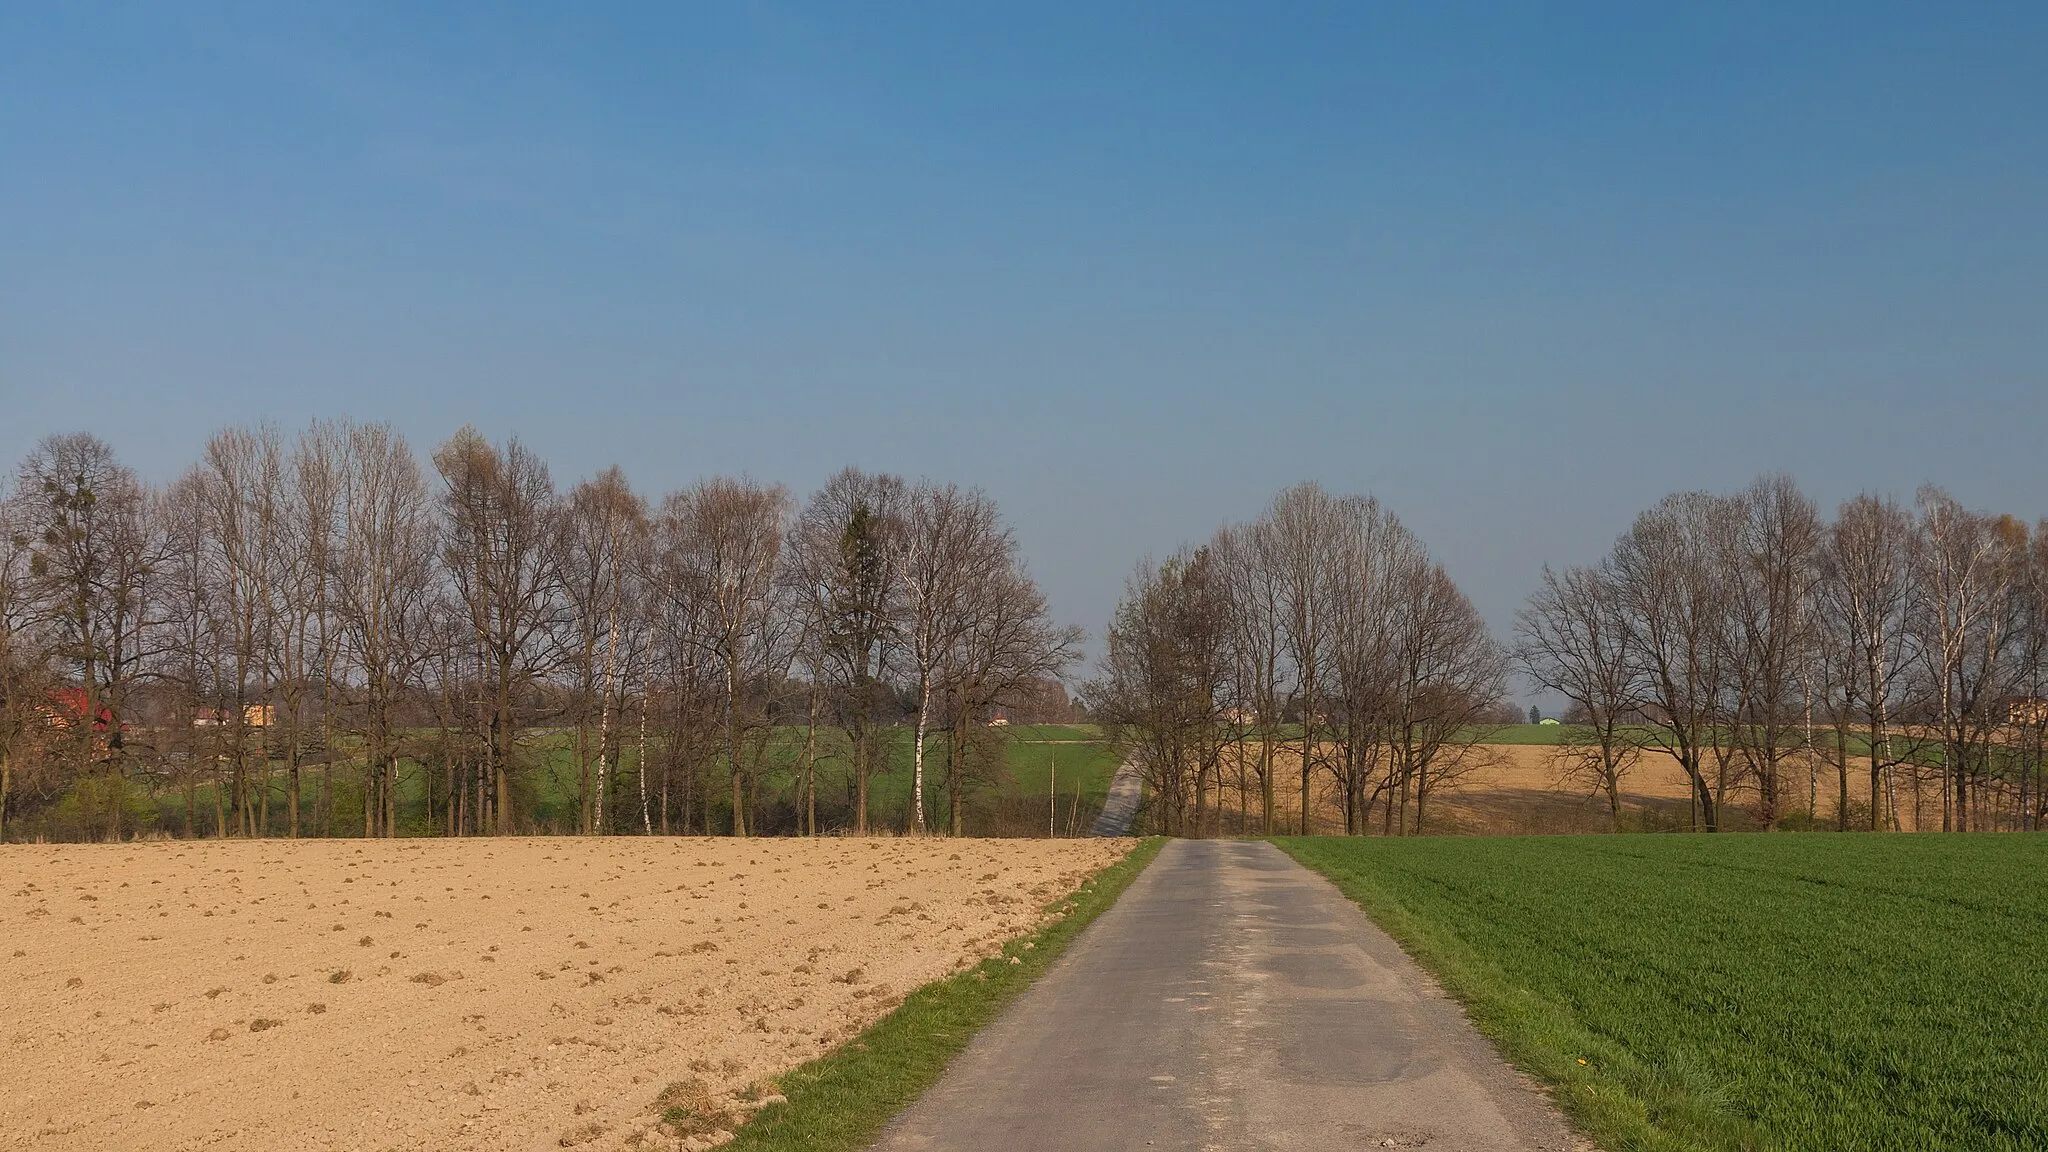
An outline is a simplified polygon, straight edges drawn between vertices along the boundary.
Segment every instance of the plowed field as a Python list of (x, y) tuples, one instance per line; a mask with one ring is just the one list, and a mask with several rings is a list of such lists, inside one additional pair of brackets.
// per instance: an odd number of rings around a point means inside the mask
[(913, 988), (990, 954), (1041, 919), (1044, 907), (1129, 850), (1129, 842), (1072, 840), (614, 840), (199, 842), (0, 847), (0, 1148), (456, 1149), (660, 1147), (716, 1141), (716, 1133), (677, 1141), (656, 1125), (656, 1099), (670, 1085), (735, 1121), (774, 1089), (770, 1078), (861, 1030)]

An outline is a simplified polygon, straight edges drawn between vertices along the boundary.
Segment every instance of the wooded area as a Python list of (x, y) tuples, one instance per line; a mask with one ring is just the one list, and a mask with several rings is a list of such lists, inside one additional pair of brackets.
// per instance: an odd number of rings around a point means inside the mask
[[(20, 466), (0, 534), (0, 836), (115, 839), (147, 830), (218, 836), (754, 831), (766, 819), (783, 831), (867, 830), (867, 793), (889, 724), (915, 725), (910, 831), (961, 831), (963, 798), (1001, 768), (986, 725), (1006, 709), (1064, 710), (1058, 674), (1079, 656), (1080, 630), (1055, 624), (995, 503), (981, 491), (846, 469), (799, 508), (782, 486), (715, 477), (650, 502), (615, 467), (560, 492), (545, 462), (516, 440), (499, 446), (464, 428), (422, 462), (390, 425), (319, 422), (293, 437), (269, 427), (224, 430), (173, 484), (149, 487), (90, 434), (50, 436)], [(534, 808), (539, 770), (560, 771), (564, 754), (578, 804), (570, 827), (538, 825)], [(770, 757), (795, 755), (795, 783), (765, 794)], [(152, 827), (163, 794), (182, 796), (182, 818)], [(847, 766), (845, 793), (819, 779), (825, 761)], [(948, 799), (945, 813), (926, 813), (927, 773)]]
[(1313, 832), (1317, 796), (1332, 795), (1349, 834), (1426, 832), (1431, 799), (1471, 774), (1496, 725), (1516, 722), (1503, 700), (1512, 670), (1570, 703), (1560, 733), (1557, 788), (1600, 793), (1618, 830), (1629, 776), (1645, 754), (1671, 756), (1689, 781), (1692, 827), (1712, 832), (1739, 815), (1742, 826), (1899, 829), (1901, 803), (1937, 806), (1944, 830), (2040, 829), (2048, 818), (2043, 757), (2048, 711), (2048, 527), (1967, 509), (1941, 488), (1922, 488), (1911, 507), (1868, 493), (1846, 502), (1830, 522), (1787, 476), (1767, 476), (1736, 494), (1675, 493), (1641, 515), (1599, 564), (1544, 573), (1518, 618), (1511, 646), (1498, 644), (1453, 580), (1391, 512), (1367, 496), (1335, 496), (1310, 483), (1287, 490), (1253, 523), (1222, 528), (1208, 542), (1138, 565), (1111, 626), (1103, 672), (1088, 701), (1143, 769), (1158, 827), (1170, 832)]
[[(1395, 515), (1368, 496), (1339, 497), (1306, 483), (1281, 493), (1257, 521), (1221, 529), (1207, 542), (1137, 566), (1109, 632), (1103, 674), (1087, 693), (1091, 709), (1130, 748), (1154, 799), (1153, 818), (1168, 833), (1313, 831), (1315, 776), (1326, 772), (1337, 781), (1346, 832), (1424, 832), (1430, 797), (1465, 772), (1486, 723), (1501, 715), (1510, 661), (1469, 600)], [(1225, 789), (1240, 799), (1258, 796), (1258, 822), (1226, 810)], [(1279, 800), (1283, 788), (1300, 789), (1291, 826)]]
[[(1836, 828), (1896, 829), (1901, 790), (1938, 789), (1943, 830), (2039, 829), (2048, 813), (2043, 791), (2043, 738), (2048, 726), (2048, 526), (1969, 510), (1941, 488), (1923, 486), (1910, 507), (1869, 493), (1845, 502), (1830, 523), (1787, 476), (1768, 476), (1738, 494), (1676, 493), (1641, 515), (1599, 564), (1543, 574), (1541, 586), (1519, 618), (1517, 651), (1533, 679), (1573, 702), (1569, 719), (1583, 726), (1581, 766), (1619, 812), (1618, 792), (1630, 767), (1644, 751), (1671, 756), (1692, 782), (1694, 821), (1705, 830), (1719, 828), (1732, 791), (1751, 793), (1760, 824), (1776, 828), (1789, 813), (1821, 814), (1814, 761), (1831, 768)], [(1857, 812), (1850, 801), (1850, 773), (1865, 773), (1871, 802)]]
[[(292, 437), (270, 427), (227, 429), (168, 487), (148, 486), (89, 434), (50, 436), (20, 465), (0, 533), (0, 836), (103, 840), (149, 831), (218, 836), (678, 832), (871, 832), (873, 784), (907, 743), (908, 797), (889, 831), (964, 833), (968, 798), (1004, 779), (998, 723), (1013, 713), (1067, 718), (1062, 674), (1081, 656), (1081, 630), (1055, 624), (996, 505), (984, 492), (847, 468), (799, 506), (782, 486), (714, 477), (650, 502), (614, 466), (562, 492), (531, 449), (460, 430), (422, 463), (390, 425), (319, 422)], [(1970, 509), (1930, 486), (1910, 506), (1866, 493), (1827, 519), (1788, 477), (1769, 476), (1736, 494), (1676, 493), (1642, 514), (1598, 564), (1545, 572), (1504, 645), (1416, 535), (1376, 500), (1301, 485), (1279, 494), (1262, 515), (1134, 571), (1084, 700), (1112, 748), (1141, 771), (1150, 826), (1177, 835), (1313, 830), (1324, 816), (1352, 834), (1428, 832), (1431, 802), (1480, 767), (1491, 726), (1514, 721), (1513, 674), (1568, 701), (1557, 786), (1600, 795), (1619, 829), (1630, 775), (1645, 755), (1670, 756), (1690, 786), (1691, 826), (1900, 828), (1900, 798), (1952, 830), (2038, 829), (2048, 817), (2048, 531)], [(542, 783), (575, 810), (542, 811)]]

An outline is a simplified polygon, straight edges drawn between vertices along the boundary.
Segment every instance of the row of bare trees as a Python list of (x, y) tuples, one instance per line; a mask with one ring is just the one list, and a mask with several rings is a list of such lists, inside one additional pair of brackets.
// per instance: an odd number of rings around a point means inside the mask
[(1137, 566), (1110, 628), (1101, 676), (1089, 689), (1091, 706), (1143, 773), (1157, 826), (1172, 834), (1222, 828), (1233, 793), (1238, 829), (1313, 831), (1319, 795), (1332, 791), (1348, 834), (1422, 832), (1433, 795), (1472, 767), (1473, 750), (1506, 690), (1507, 658), (1472, 605), (1410, 530), (1371, 497), (1333, 495), (1311, 482), (1283, 491), (1257, 521), (1222, 528), (1207, 542)]
[[(835, 765), (826, 804), (851, 831), (868, 831), (870, 782), (888, 766), (886, 730), (914, 716), (912, 830), (962, 829), (964, 799), (996, 771), (975, 733), (993, 712), (1043, 689), (1079, 656), (1079, 630), (1055, 625), (994, 503), (982, 492), (846, 469), (799, 509), (784, 488), (741, 478), (709, 478), (649, 504), (614, 467), (563, 492), (531, 449), (461, 430), (422, 462), (390, 425), (319, 422), (291, 437), (269, 426), (219, 432), (196, 464), (166, 488), (146, 486), (92, 435), (50, 436), (21, 464), (0, 531), (0, 833), (27, 808), (67, 816), (74, 834), (119, 838), (149, 821), (154, 795), (182, 792), (185, 831), (221, 835), (396, 834), (402, 826), (459, 836), (534, 830), (546, 773), (575, 793), (574, 831), (725, 829), (744, 836), (770, 799), (793, 811), (801, 831), (820, 831), (820, 764)], [(928, 775), (947, 798), (943, 819), (926, 810)]]
[[(1604, 794), (1619, 824), (1627, 775), (1645, 751), (1671, 757), (1690, 783), (1694, 821), (1709, 830), (1727, 826), (1732, 793), (1750, 801), (1758, 823), (1775, 828), (1792, 812), (1818, 817), (1820, 775), (1830, 776), (1837, 827), (1897, 828), (1901, 787), (1938, 786), (1942, 829), (2039, 828), (2044, 818), (2042, 746), (2048, 710), (2048, 526), (2031, 531), (2015, 518), (1970, 511), (1941, 488), (1922, 488), (1911, 506), (1868, 493), (1844, 503), (1830, 522), (1787, 476), (1768, 476), (1735, 495), (1679, 492), (1643, 513), (1597, 565), (1543, 573), (1542, 584), (1518, 619), (1516, 652), (1531, 678), (1571, 702), (1578, 774)], [(1863, 796), (1852, 802), (1852, 776)]]

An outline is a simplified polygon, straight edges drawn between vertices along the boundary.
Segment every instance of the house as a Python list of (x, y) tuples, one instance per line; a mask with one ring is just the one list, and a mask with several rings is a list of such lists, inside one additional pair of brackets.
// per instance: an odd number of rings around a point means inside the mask
[[(274, 707), (267, 704), (251, 704), (244, 707), (241, 720), (245, 727), (258, 728), (271, 726), (274, 722)], [(194, 714), (192, 727), (214, 727), (226, 725), (230, 722), (234, 714), (232, 709), (197, 709)]]
[(2008, 723), (2015, 726), (2032, 727), (2048, 725), (2048, 698), (2033, 696), (2013, 698), (2007, 701), (2008, 715)]
[[(67, 688), (51, 690), (47, 695), (48, 701), (40, 710), (48, 727), (59, 730), (69, 730), (86, 714), (90, 696), (83, 688)], [(110, 705), (102, 699), (98, 705), (92, 726), (95, 732), (105, 732), (113, 723), (113, 715)]]
[(998, 712), (993, 715), (987, 722), (987, 726), (992, 727), (1002, 727), (1010, 725), (1010, 721), (1005, 714)]

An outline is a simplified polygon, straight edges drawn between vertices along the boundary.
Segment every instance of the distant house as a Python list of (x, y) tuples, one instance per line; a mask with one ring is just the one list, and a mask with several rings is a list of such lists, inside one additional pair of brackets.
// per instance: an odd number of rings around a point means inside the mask
[[(274, 722), (274, 707), (267, 704), (251, 704), (243, 707), (242, 722), (244, 726), (253, 728), (268, 727)], [(208, 709), (195, 710), (192, 727), (215, 727), (227, 725), (233, 718), (233, 709)]]
[(1561, 722), (1557, 719), (1552, 717), (1545, 717), (1538, 721), (1538, 726), (1559, 726)]
[(1002, 727), (1010, 725), (1010, 721), (1006, 715), (1000, 712), (996, 712), (987, 722), (987, 726), (992, 727)]
[[(89, 694), (83, 688), (64, 688), (49, 691), (47, 702), (40, 710), (48, 727), (59, 730), (69, 730), (85, 715), (89, 704)], [(104, 701), (100, 701), (91, 727), (97, 732), (104, 732), (114, 723), (111, 707)]]

